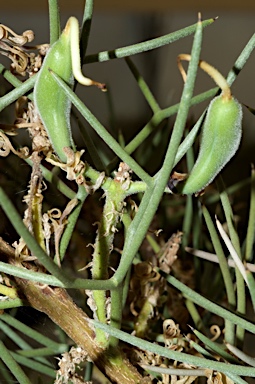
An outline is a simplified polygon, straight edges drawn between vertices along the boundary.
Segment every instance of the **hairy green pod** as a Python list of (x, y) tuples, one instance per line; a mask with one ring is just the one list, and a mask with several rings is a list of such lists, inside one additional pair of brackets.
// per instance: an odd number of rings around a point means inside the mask
[(225, 98), (220, 95), (212, 100), (209, 106), (202, 133), (202, 137), (198, 157), (190, 174), (182, 188), (181, 193), (186, 194), (193, 194), (202, 190), (210, 183), (211, 183), (221, 170), (235, 154), (240, 144), (242, 131), (241, 122), (242, 124), (242, 108), (239, 102), (234, 97)]
[(67, 24), (59, 39), (52, 45), (47, 54), (38, 75), (34, 90), (34, 101), (42, 121), (50, 140), (54, 150), (62, 162), (66, 162), (66, 156), (63, 150), (64, 147), (74, 147), (70, 126), (70, 114), (71, 104), (65, 93), (57, 84), (53, 78), (49, 70), (50, 69), (56, 73), (71, 87), (73, 84), (73, 78), (70, 43), (69, 22)]

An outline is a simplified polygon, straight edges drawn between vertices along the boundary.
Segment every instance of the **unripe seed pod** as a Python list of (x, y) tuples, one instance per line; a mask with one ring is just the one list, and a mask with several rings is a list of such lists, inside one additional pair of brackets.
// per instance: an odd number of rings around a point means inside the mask
[(203, 128), (200, 148), (198, 156), (194, 166), (181, 191), (184, 194), (193, 194), (202, 190), (210, 183), (211, 183), (221, 170), (235, 154), (240, 144), (242, 129), (242, 108), (239, 102), (231, 96), (230, 98), (225, 98), (221, 95), (212, 100), (209, 106)]
[(71, 133), (70, 122), (70, 118), (71, 104), (64, 90), (58, 86), (50, 71), (51, 70), (63, 79), (71, 88), (73, 84), (73, 76), (82, 84), (88, 86), (95, 85), (102, 90), (106, 90), (105, 85), (92, 80), (83, 76), (81, 69), (79, 51), (79, 27), (78, 20), (74, 17), (70, 17), (67, 22), (66, 26), (60, 37), (52, 46), (49, 50), (45, 58), (37, 78), (34, 90), (34, 101), (53, 148), (56, 153), (62, 162), (67, 162), (67, 157), (63, 148), (68, 147), (75, 149)]
[(37, 79), (34, 90), (34, 100), (42, 121), (50, 140), (54, 150), (57, 154), (62, 162), (66, 162), (66, 156), (62, 149), (65, 147), (72, 147), (74, 146), (71, 134), (70, 125), (70, 112), (71, 104), (65, 93), (57, 84), (50, 73), (49, 69), (52, 69), (56, 73), (68, 84), (72, 87), (73, 81), (71, 57), (69, 28), (66, 27), (58, 40), (52, 45), (45, 58)]

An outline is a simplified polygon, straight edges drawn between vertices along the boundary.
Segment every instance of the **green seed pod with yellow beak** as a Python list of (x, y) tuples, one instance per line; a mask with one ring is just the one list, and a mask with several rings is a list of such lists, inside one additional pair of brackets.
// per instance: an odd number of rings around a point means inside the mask
[(50, 69), (61, 77), (72, 88), (74, 76), (81, 84), (89, 86), (95, 85), (105, 91), (105, 85), (87, 78), (82, 75), (80, 66), (79, 45), (79, 25), (76, 18), (70, 17), (63, 32), (60, 37), (52, 46), (49, 50), (45, 58), (37, 78), (34, 90), (34, 98), (35, 104), (54, 150), (62, 162), (66, 162), (67, 158), (63, 148), (68, 147), (75, 149), (72, 137), (70, 125), (70, 118), (71, 104), (66, 94), (58, 85), (51, 74)]
[[(202, 130), (202, 137), (198, 156), (190, 174), (183, 184), (177, 189), (183, 194), (194, 194), (203, 190), (207, 185), (211, 183), (221, 170), (229, 161), (234, 155), (239, 147), (242, 133), (242, 109), (241, 105), (232, 95), (226, 80), (216, 69), (204, 61), (201, 60), (198, 65), (211, 76), (222, 90), (221, 95), (214, 98), (210, 103)], [(190, 55), (184, 54), (178, 55), (178, 66), (185, 82), (186, 74), (181, 64), (181, 60), (185, 60), (190, 61)]]
[(198, 157), (191, 172), (186, 181), (181, 191), (184, 194), (192, 194), (203, 190), (207, 185), (211, 183), (221, 170), (229, 161), (234, 155), (239, 147), (242, 133), (242, 108), (240, 104), (235, 98), (225, 99), (220, 95), (212, 100), (209, 106), (203, 127), (202, 136)]

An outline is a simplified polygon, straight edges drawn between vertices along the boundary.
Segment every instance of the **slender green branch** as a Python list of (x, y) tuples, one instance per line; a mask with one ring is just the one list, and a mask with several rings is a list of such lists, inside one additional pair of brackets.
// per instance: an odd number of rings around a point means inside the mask
[(246, 273), (248, 282), (249, 290), (252, 303), (254, 312), (255, 310), (255, 281), (253, 275), (250, 271), (247, 271)]
[(22, 322), (16, 319), (10, 315), (6, 313), (4, 313), (0, 315), (0, 320), (4, 321), (5, 323), (21, 332), (28, 337), (40, 343), (48, 348), (50, 348), (54, 350), (58, 350), (60, 344), (56, 342), (50, 338), (43, 335), (42, 333), (32, 329), (31, 327), (26, 325)]
[(203, 356), (208, 357), (210, 359), (215, 360), (215, 359), (212, 353), (211, 353), (206, 349), (196, 342), (192, 340), (188, 339), (189, 341), (190, 346), (196, 350), (197, 352)]
[(85, 186), (79, 186), (78, 192), (77, 193), (75, 197), (78, 199), (79, 203), (70, 214), (68, 217), (68, 222), (63, 234), (61, 238), (60, 245), (59, 254), (60, 252), (60, 260), (63, 261), (67, 248), (69, 244), (76, 224), (80, 214), (82, 208), (85, 201), (88, 196), (88, 194), (84, 187)]
[(107, 325), (94, 320), (88, 320), (88, 322), (99, 328), (103, 330), (107, 333), (141, 349), (147, 351), (154, 353), (172, 360), (180, 361), (200, 367), (212, 369), (217, 371), (222, 372), (228, 375), (228, 372), (242, 376), (255, 377), (255, 369), (250, 367), (219, 362), (210, 360), (203, 357), (199, 357), (191, 355), (181, 352), (173, 351), (169, 349), (144, 340), (131, 335), (127, 333)]
[(100, 152), (98, 146), (96, 146), (87, 128), (80, 119), (78, 115), (78, 112), (73, 108), (72, 112), (75, 117), (76, 117), (78, 126), (86, 148), (90, 156), (92, 161), (92, 165), (98, 170), (102, 171), (106, 171), (106, 168), (103, 160), (101, 154), (102, 156), (101, 150)]
[[(172, 116), (178, 112), (180, 106), (180, 102), (172, 106), (161, 110), (155, 113), (149, 121), (129, 143), (124, 147), (125, 151), (129, 154), (133, 153), (156, 128), (163, 120)], [(185, 154), (189, 148), (193, 145), (194, 142), (203, 120), (205, 113), (204, 113), (197, 122), (190, 132), (179, 146), (174, 163), (174, 167)], [(217, 93), (218, 88), (214, 88), (210, 90), (193, 97), (191, 101), (190, 105), (195, 105), (213, 97)], [(117, 162), (116, 156), (107, 166), (107, 170), (110, 171)]]
[(243, 50), (236, 61), (233, 67), (230, 71), (227, 77), (227, 81), (230, 86), (231, 86), (240, 72), (241, 71), (248, 60), (255, 47), (255, 34), (253, 34), (251, 38), (245, 46)]
[(195, 303), (213, 313), (230, 321), (234, 324), (238, 325), (244, 329), (248, 330), (252, 333), (255, 333), (255, 325), (248, 321), (235, 314), (224, 308), (212, 302), (196, 292), (189, 288), (172, 276), (165, 276), (168, 283), (176, 288), (181, 291), (184, 295), (186, 297)]
[(142, 364), (141, 363), (141, 367), (145, 369), (150, 372), (150, 371), (155, 372), (162, 374), (170, 375), (183, 376), (207, 376), (207, 374), (206, 370), (200, 369), (189, 369), (171, 368), (165, 368), (157, 366)]
[(64, 89), (66, 93), (70, 100), (88, 122), (102, 139), (104, 140), (113, 151), (118, 156), (127, 164), (128, 164), (133, 171), (145, 182), (150, 185), (151, 181), (151, 178), (139, 165), (132, 157), (128, 155), (125, 151), (106, 129), (76, 95), (62, 79), (56, 74), (51, 71), (53, 77), (59, 85), (60, 87)]
[(49, 10), (50, 31), (50, 45), (51, 45), (57, 41), (60, 35), (60, 17), (59, 13), (58, 0), (48, 0)]
[(125, 60), (129, 68), (133, 74), (142, 93), (147, 102), (152, 110), (154, 114), (160, 111), (161, 110), (158, 104), (158, 103), (152, 93), (147, 84), (135, 65), (129, 57), (128, 56)]
[[(231, 242), (238, 256), (242, 261), (242, 255), (241, 250), (240, 243), (237, 232), (234, 225), (234, 217), (231, 205), (227, 194), (224, 187), (222, 192), (220, 193), (220, 197), (222, 205), (226, 219), (230, 236)], [(235, 269), (236, 274), (237, 296), (237, 309), (238, 313), (242, 314), (246, 314), (245, 284), (244, 279), (237, 266)], [(239, 341), (242, 342), (244, 338), (244, 329), (241, 327), (237, 327), (236, 335)], [(221, 189), (224, 184), (220, 177)]]
[[(26, 350), (31, 350), (31, 346), (29, 345), (27, 341), (23, 340), (23, 339), (20, 335), (19, 337), (20, 331), (18, 327), (18, 332), (14, 332), (16, 331), (14, 330), (0, 318), (0, 327), (1, 331), (7, 335), (9, 339), (13, 341), (23, 352)], [(40, 357), (36, 357), (36, 360), (39, 361), (44, 364), (49, 364), (49, 363), (46, 358)], [(38, 335), (40, 339), (40, 334), (38, 331)], [(66, 345), (61, 344), (63, 350), (63, 346), (65, 346)], [(23, 325), (23, 324), (21, 321), (20, 323)], [(51, 351), (53, 351), (53, 350), (51, 347)], [(18, 333), (19, 331), (19, 335)]]
[(94, 4), (94, 0), (86, 0), (83, 15), (82, 25), (80, 50), (81, 62), (82, 64), (84, 61), (86, 52), (90, 33), (92, 20)]
[(197, 328), (201, 330), (204, 329), (204, 325), (201, 317), (198, 310), (197, 309), (194, 303), (190, 300), (186, 299), (185, 302), (185, 304), (193, 321), (193, 322)]
[[(114, 50), (101, 52), (99, 53), (90, 55), (85, 58), (85, 63), (90, 63), (99, 61), (100, 62), (106, 61), (117, 58), (121, 58), (133, 55), (147, 51), (155, 49), (174, 42), (180, 39), (188, 36), (192, 34), (196, 31), (197, 25), (198, 24), (194, 24), (190, 26), (169, 34), (144, 42), (139, 43), (121, 48), (118, 48)], [(209, 19), (202, 22), (202, 29), (212, 24), (216, 19)]]
[[(118, 290), (112, 290), (111, 293), (111, 323), (110, 321), (111, 326), (116, 327), (114, 328), (120, 329), (121, 327), (122, 313), (123, 291), (123, 285), (119, 286)], [(119, 340), (117, 338), (113, 338), (111, 337), (109, 341), (109, 345), (114, 348), (118, 345)]]
[(192, 329), (194, 333), (197, 337), (205, 346), (230, 363), (239, 364), (239, 363), (238, 359), (235, 358), (225, 350), (225, 346), (215, 342), (210, 339), (197, 330), (192, 328)]
[(0, 261), (0, 271), (10, 275), (18, 277), (27, 280), (58, 287), (66, 288), (98, 290), (106, 290), (117, 289), (118, 285), (115, 280), (94, 280), (78, 278), (74, 279), (63, 282), (63, 281), (53, 276), (43, 273), (37, 272), (13, 265), (8, 264)]
[(182, 249), (186, 249), (185, 248), (188, 244), (189, 238), (189, 234), (191, 233), (193, 225), (194, 225), (193, 206), (193, 202), (192, 195), (188, 195), (186, 200), (185, 209), (182, 226), (183, 237), (182, 238)]
[(253, 250), (255, 235), (255, 172), (253, 167), (252, 171), (251, 180), (251, 181), (250, 204), (249, 213), (248, 225), (246, 238), (245, 253), (245, 258), (246, 262), (251, 262), (253, 257)]
[(24, 224), (19, 214), (12, 203), (7, 196), (0, 186), (0, 203), (3, 210), (11, 222), (15, 229), (23, 239), (29, 248), (32, 252), (38, 259), (43, 266), (56, 277), (65, 283), (68, 283), (70, 280), (64, 273), (49, 257), (43, 250), (28, 230)]
[(0, 72), (7, 81), (15, 87), (20, 87), (18, 86), (22, 85), (22, 82), (7, 69), (5, 68), (3, 64), (0, 63)]
[(6, 309), (15, 308), (19, 307), (24, 306), (24, 301), (19, 298), (15, 298), (17, 299), (6, 300), (2, 301), (1, 299), (0, 304), (0, 309)]
[(201, 23), (198, 22), (192, 50), (192, 59), (189, 66), (187, 82), (185, 83), (179, 109), (173, 131), (162, 168), (155, 179), (153, 187), (148, 187), (144, 195), (138, 211), (132, 223), (129, 228), (126, 239), (121, 260), (118, 268), (113, 278), (116, 282), (120, 283), (124, 278), (135, 255), (139, 248), (139, 247), (145, 236), (151, 221), (157, 209), (163, 194), (172, 169), (178, 146), (179, 146), (184, 129), (188, 113), (197, 70), (202, 39), (202, 30)]
[(34, 85), (36, 80), (37, 74), (27, 80), (19, 86), (0, 98), (0, 111), (1, 111), (6, 107), (17, 100), (18, 98), (22, 96), (27, 92), (32, 89)]
[(0, 339), (0, 348), (1, 352), (0, 356), (3, 361), (10, 370), (20, 384), (32, 384), (24, 372), (20, 367), (15, 360), (12, 355), (5, 346), (3, 342)]
[(50, 377), (55, 378), (56, 376), (56, 372), (54, 368), (55, 367), (50, 368), (44, 364), (40, 363), (41, 362), (33, 361), (31, 364), (31, 359), (20, 355), (20, 354), (13, 352), (11, 352), (11, 354), (16, 361), (22, 365), (23, 365), (29, 368), (46, 375)]
[[(236, 304), (235, 290), (229, 268), (228, 263), (221, 245), (217, 232), (209, 213), (206, 207), (203, 205), (202, 210), (204, 217), (212, 242), (214, 248), (218, 258), (223, 279), (226, 290), (229, 308), (233, 310), (235, 308)], [(225, 329), (225, 337), (228, 342), (229, 339), (233, 343), (235, 339), (234, 328), (233, 324), (226, 320)]]
[(247, 384), (247, 381), (244, 380), (239, 376), (232, 373), (228, 372), (226, 376), (230, 379), (236, 384)]
[[(32, 348), (24, 350), (17, 350), (17, 353), (22, 356), (29, 358), (32, 358), (37, 359), (41, 357), (51, 356), (54, 355), (58, 355), (68, 351), (69, 347), (65, 344), (60, 344), (58, 348), (59, 349), (54, 349), (45, 347), (39, 348)], [(46, 358), (45, 361), (44, 365), (49, 365), (49, 363)]]

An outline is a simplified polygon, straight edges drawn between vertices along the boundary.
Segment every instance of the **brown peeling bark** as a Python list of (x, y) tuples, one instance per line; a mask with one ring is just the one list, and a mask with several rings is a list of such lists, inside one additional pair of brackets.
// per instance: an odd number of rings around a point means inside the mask
[[(46, 286), (41, 285), (37, 283), (16, 277), (15, 280), (21, 294), (23, 294), (29, 304), (34, 308), (48, 315), (50, 319), (62, 329), (75, 343), (86, 351), (91, 359), (100, 370), (112, 383), (125, 384), (151, 383), (147, 379), (143, 378), (136, 369), (123, 354), (120, 349), (116, 348), (112, 351), (102, 349), (95, 341), (95, 333), (90, 324), (85, 320), (89, 317), (76, 305), (68, 294), (65, 289)], [(9, 247), (4, 250), (5, 257), (13, 264), (15, 264), (14, 254), (10, 250), (13, 248)], [(0, 252), (3, 253), (3, 244), (1, 238), (0, 247)], [(11, 252), (13, 257), (10, 259)]]
[(135, 368), (123, 355), (122, 357), (120, 350), (115, 349), (113, 354), (100, 348), (95, 342), (95, 335), (94, 331), (86, 320), (87, 316), (72, 300), (65, 290), (61, 288), (42, 287), (33, 282), (16, 278), (16, 282), (24, 294), (27, 300), (32, 307), (47, 314), (51, 319), (55, 323), (64, 330), (69, 337), (78, 345), (88, 352), (91, 359), (104, 374), (114, 383), (126, 384), (141, 383), (142, 377)]

